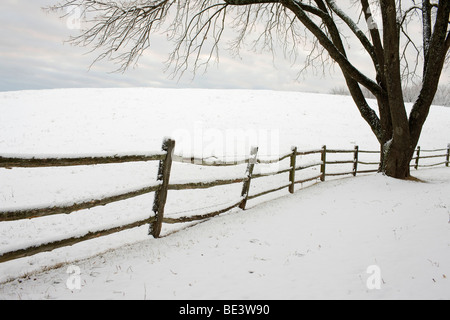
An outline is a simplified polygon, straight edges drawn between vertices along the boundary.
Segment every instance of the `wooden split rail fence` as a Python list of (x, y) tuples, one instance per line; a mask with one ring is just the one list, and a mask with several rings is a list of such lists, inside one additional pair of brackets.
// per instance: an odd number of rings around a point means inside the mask
[[(258, 147), (252, 148), (250, 156), (244, 160), (230, 162), (218, 161), (213, 162), (197, 158), (185, 158), (174, 155), (175, 141), (170, 139), (164, 139), (162, 147), (162, 152), (149, 155), (101, 156), (70, 158), (23, 158), (0, 156), (0, 168), (31, 168), (75, 166), (136, 162), (159, 161), (156, 183), (143, 188), (98, 199), (84, 201), (77, 203), (58, 206), (7, 211), (0, 209), (0, 223), (24, 219), (30, 219), (59, 214), (68, 214), (78, 211), (96, 207), (154, 192), (153, 214), (146, 219), (108, 229), (87, 233), (81, 236), (64, 239), (8, 252), (0, 253), (0, 262), (3, 262), (44, 252), (103, 236), (148, 224), (149, 228), (149, 234), (156, 238), (160, 236), (162, 223), (181, 223), (207, 219), (213, 217), (237, 207), (245, 210), (247, 201), (261, 196), (287, 188), (290, 193), (294, 193), (294, 185), (312, 181), (325, 181), (327, 176), (351, 175), (355, 176), (359, 173), (377, 173), (378, 169), (373, 169), (360, 170), (360, 165), (366, 165), (379, 166), (379, 161), (362, 161), (358, 158), (363, 154), (379, 154), (379, 151), (370, 151), (360, 150), (358, 146), (351, 150), (345, 150), (327, 149), (325, 145), (321, 149), (306, 151), (298, 151), (296, 147), (292, 148), (291, 152), (271, 160), (258, 159)], [(169, 190), (205, 189), (238, 183), (242, 183), (242, 189), (239, 201), (225, 207), (206, 214), (174, 218), (164, 217), (164, 211)], [(218, 180), (207, 182), (197, 182), (177, 184), (170, 184), (171, 169), (173, 161), (205, 166), (233, 166), (247, 164), (246, 174), (241, 178)], [(410, 166), (416, 168), (442, 165), (449, 166), (450, 144), (446, 148), (433, 150), (422, 150), (419, 146)], [(289, 173), (289, 182), (275, 188), (250, 195), (250, 185), (252, 180), (281, 174)], [(289, 158), (290, 163), (288, 168), (268, 173), (254, 173), (255, 164), (271, 164), (278, 163)], [(297, 164), (298, 156), (306, 156), (320, 153), (320, 161), (316, 161), (306, 164)], [(306, 178), (296, 179), (296, 172), (314, 167), (318, 173)], [(329, 172), (329, 166), (348, 164), (352, 165), (351, 171), (337, 172)], [(353, 154), (352, 159), (331, 161), (327, 159), (327, 155), (334, 154), (347, 154)], [(419, 159), (444, 158), (446, 160), (433, 163), (420, 164)], [(320, 166), (320, 174), (317, 170)]]

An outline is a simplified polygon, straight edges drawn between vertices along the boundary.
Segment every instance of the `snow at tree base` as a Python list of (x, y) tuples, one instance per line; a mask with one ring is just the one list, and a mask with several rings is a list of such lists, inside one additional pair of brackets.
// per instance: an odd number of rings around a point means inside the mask
[[(284, 189), (269, 196), (249, 200), (246, 211), (237, 209), (200, 223), (163, 225), (161, 239), (153, 239), (145, 226), (48, 252), (0, 264), (0, 299), (393, 299), (450, 299), (450, 168), (412, 169), (415, 180), (401, 181), (378, 174), (350, 176), (310, 185), (297, 185), (293, 196)], [(30, 157), (148, 153), (159, 152), (164, 136), (176, 139), (175, 155), (235, 159), (247, 157), (253, 145), (259, 145), (259, 156), (268, 158), (287, 153), (295, 146), (300, 150), (318, 149), (325, 145), (330, 148), (378, 150), (378, 143), (349, 97), (305, 93), (237, 90), (133, 89), (73, 89), (0, 93), (0, 154)], [(158, 163), (154, 162), (76, 167), (0, 169), (0, 202), (2, 209), (28, 208), (71, 203), (81, 199), (91, 199), (155, 183)], [(153, 193), (147, 195), (71, 214), (0, 223), (0, 253), (140, 220), (152, 215)], [(205, 190), (169, 191), (165, 216), (170, 217), (193, 214), (238, 200), (242, 185), (237, 184)], [(433, 105), (418, 145), (425, 149), (446, 148), (450, 140), (450, 109)], [(241, 177), (245, 174), (246, 164), (231, 167), (209, 168), (173, 162), (171, 183)], [(282, 175), (279, 179), (259, 179), (251, 184), (250, 194), (288, 182), (288, 178)], [(300, 155), (296, 161), (315, 161)], [(274, 169), (256, 166), (255, 171)]]

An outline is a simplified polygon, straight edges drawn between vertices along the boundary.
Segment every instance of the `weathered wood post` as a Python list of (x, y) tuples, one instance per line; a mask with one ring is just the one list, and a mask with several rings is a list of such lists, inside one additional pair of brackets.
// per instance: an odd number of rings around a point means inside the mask
[(420, 155), (420, 151), (421, 149), (419, 145), (417, 148), (416, 154), (415, 167), (414, 165), (415, 170), (418, 170), (419, 162)]
[(250, 156), (249, 161), (246, 172), (246, 177), (244, 181), (242, 190), (241, 195), (243, 198), (239, 206), (242, 210), (245, 210), (246, 205), (248, 198), (251, 180), (254, 168), (255, 165), (257, 161), (257, 157), (258, 147), (252, 147)]
[(160, 160), (157, 178), (157, 181), (161, 181), (161, 184), (159, 188), (155, 193), (153, 206), (153, 210), (156, 219), (150, 224), (149, 233), (151, 235), (155, 238), (159, 237), (161, 231), (164, 214), (164, 209), (167, 198), (168, 187), (169, 183), (174, 147), (175, 149), (175, 141), (167, 138), (163, 140), (162, 150), (167, 153), (164, 159)]
[(289, 191), (292, 195), (294, 193), (295, 181), (295, 172), (296, 162), (297, 152), (297, 148), (298, 147), (294, 146), (290, 149), (292, 150), (292, 154), (290, 157), (290, 164), (291, 168), (289, 176), (290, 185), (289, 186)]
[(357, 146), (355, 146), (354, 151), (353, 168), (353, 176), (356, 176), (357, 172), (358, 162), (358, 157), (359, 147)]
[(450, 142), (447, 146), (447, 150), (446, 161), (446, 167), (449, 167), (450, 157)]
[(321, 181), (325, 181), (326, 173), (326, 153), (327, 151), (326, 146), (325, 144), (322, 148), (321, 159), (322, 162), (321, 167), (321, 175), (320, 179)]

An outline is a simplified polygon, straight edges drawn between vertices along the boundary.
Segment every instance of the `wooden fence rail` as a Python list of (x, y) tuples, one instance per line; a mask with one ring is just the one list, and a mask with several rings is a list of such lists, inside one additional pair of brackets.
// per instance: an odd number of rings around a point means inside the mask
[[(30, 219), (59, 214), (68, 214), (78, 211), (100, 206), (154, 192), (153, 214), (146, 219), (104, 230), (88, 232), (77, 237), (72, 237), (0, 254), (0, 262), (3, 262), (40, 253), (75, 244), (79, 242), (149, 224), (149, 234), (156, 238), (159, 237), (163, 223), (174, 224), (208, 219), (238, 207), (245, 210), (247, 201), (278, 191), (285, 189), (290, 193), (294, 193), (294, 185), (314, 181), (325, 181), (326, 177), (378, 172), (378, 169), (368, 169), (360, 170), (361, 166), (369, 165), (378, 166), (379, 162), (361, 160), (360, 154), (379, 154), (381, 151), (360, 150), (357, 145), (353, 150), (329, 149), (325, 146), (316, 150), (298, 151), (296, 147), (292, 147), (291, 152), (270, 160), (258, 158), (258, 147), (253, 147), (248, 158), (235, 161), (222, 161), (213, 157), (203, 159), (194, 157), (186, 158), (174, 155), (175, 141), (168, 139), (164, 139), (161, 152), (151, 154), (76, 157), (60, 158), (42, 158), (26, 157), (20, 158), (6, 155), (0, 156), (0, 168), (31, 168), (90, 165), (121, 163), (143, 161), (159, 161), (158, 173), (156, 179), (156, 183), (139, 189), (111, 195), (100, 199), (91, 199), (69, 204), (48, 207), (12, 210), (0, 210), (0, 223), (10, 221), (25, 219)], [(238, 200), (206, 214), (188, 216), (173, 218), (164, 217), (165, 206), (169, 190), (183, 190), (204, 189), (242, 183), (242, 191)], [(170, 184), (170, 177), (172, 162), (187, 163), (203, 166), (234, 166), (247, 164), (247, 168), (244, 176), (240, 178)], [(442, 165), (449, 166), (450, 144), (446, 148), (433, 150), (424, 150), (418, 147), (412, 160), (411, 167), (418, 168)], [(286, 173), (290, 176), (285, 184), (250, 195), (251, 180), (278, 175)], [(279, 163), (289, 158), (289, 167), (271, 172), (253, 173), (256, 165)], [(320, 166), (320, 174), (315, 174), (309, 177), (296, 178), (298, 172), (308, 169), (316, 169)], [(297, 156), (307, 156), (319, 154), (321, 159), (308, 162), (299, 165)], [(332, 172), (329, 168), (337, 165), (351, 165), (351, 170), (342, 172)], [(341, 160), (329, 160), (332, 154), (350, 154), (352, 158)], [(420, 159), (446, 158), (445, 160), (434, 163), (419, 163)]]
[(9, 156), (0, 156), (0, 167), (7, 168), (31, 168), (77, 166), (95, 165), (104, 164), (114, 164), (132, 162), (144, 162), (157, 160), (161, 160), (166, 155), (163, 153), (155, 153), (157, 154), (145, 155), (128, 155), (120, 156), (116, 155), (108, 156), (99, 156), (64, 158), (38, 158), (34, 157), (24, 158), (20, 158)]
[(111, 203), (132, 198), (156, 191), (159, 187), (159, 185), (155, 185), (153, 186), (145, 187), (140, 189), (124, 193), (109, 196), (101, 199), (89, 200), (69, 205), (69, 204), (57, 206), (49, 207), (27, 209), (23, 209), (12, 211), (0, 211), (0, 222), (5, 221), (11, 221), (23, 219), (29, 219), (59, 214), (69, 214), (78, 211), (93, 208), (99, 206), (104, 206)]

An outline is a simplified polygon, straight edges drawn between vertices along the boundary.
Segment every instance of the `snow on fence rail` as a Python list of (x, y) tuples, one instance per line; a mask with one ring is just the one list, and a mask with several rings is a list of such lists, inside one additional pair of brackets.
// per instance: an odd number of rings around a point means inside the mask
[[(49, 207), (22, 209), (10, 211), (0, 210), (0, 222), (29, 219), (58, 214), (68, 214), (82, 210), (100, 206), (154, 192), (153, 215), (146, 219), (123, 225), (103, 230), (89, 232), (80, 236), (62, 239), (0, 254), (0, 262), (3, 262), (75, 244), (79, 242), (149, 224), (149, 233), (156, 238), (160, 236), (162, 223), (174, 224), (207, 219), (213, 217), (237, 207), (245, 210), (247, 201), (261, 196), (287, 188), (290, 193), (294, 193), (294, 185), (312, 181), (325, 181), (327, 176), (351, 175), (355, 176), (359, 173), (368, 173), (377, 172), (379, 168), (360, 170), (359, 165), (379, 166), (379, 161), (361, 161), (360, 156), (364, 154), (379, 154), (380, 151), (360, 150), (358, 146), (351, 150), (329, 149), (325, 146), (318, 150), (298, 151), (296, 146), (289, 153), (282, 155), (275, 159), (267, 160), (258, 158), (258, 147), (253, 147), (249, 157), (238, 161), (228, 162), (210, 158), (184, 158), (180, 156), (174, 155), (175, 141), (170, 139), (164, 139), (161, 151), (150, 154), (132, 155), (105, 155), (74, 157), (44, 157), (0, 155), (0, 168), (11, 169), (15, 167), (30, 168), (69, 166), (77, 166), (145, 161), (159, 161), (156, 183), (143, 188), (115, 194), (99, 199), (90, 199), (75, 203)], [(164, 217), (164, 210), (167, 198), (168, 190), (206, 189), (230, 184), (243, 183), (239, 200), (214, 211), (204, 214), (173, 218)], [(226, 179), (203, 182), (169, 183), (172, 162), (188, 163), (203, 166), (236, 166), (242, 164), (247, 164), (247, 169), (243, 178)], [(418, 147), (412, 160), (411, 167), (415, 168), (442, 165), (449, 166), (450, 148), (450, 143), (445, 149), (425, 150)], [(251, 180), (278, 175), (289, 172), (289, 182), (277, 187), (250, 195)], [(289, 158), (290, 163), (288, 168), (262, 173), (253, 173), (256, 165), (279, 163)], [(296, 179), (296, 175), (299, 171), (320, 167), (320, 174)], [(304, 164), (297, 164), (298, 157), (311, 155), (320, 154), (320, 161), (314, 161)], [(328, 172), (330, 166), (352, 164), (351, 171), (335, 172)], [(336, 160), (329, 160), (326, 156), (334, 154), (352, 154), (352, 159)], [(430, 159), (445, 157), (445, 161), (430, 163)], [(419, 163), (420, 159), (425, 159), (425, 163)]]

